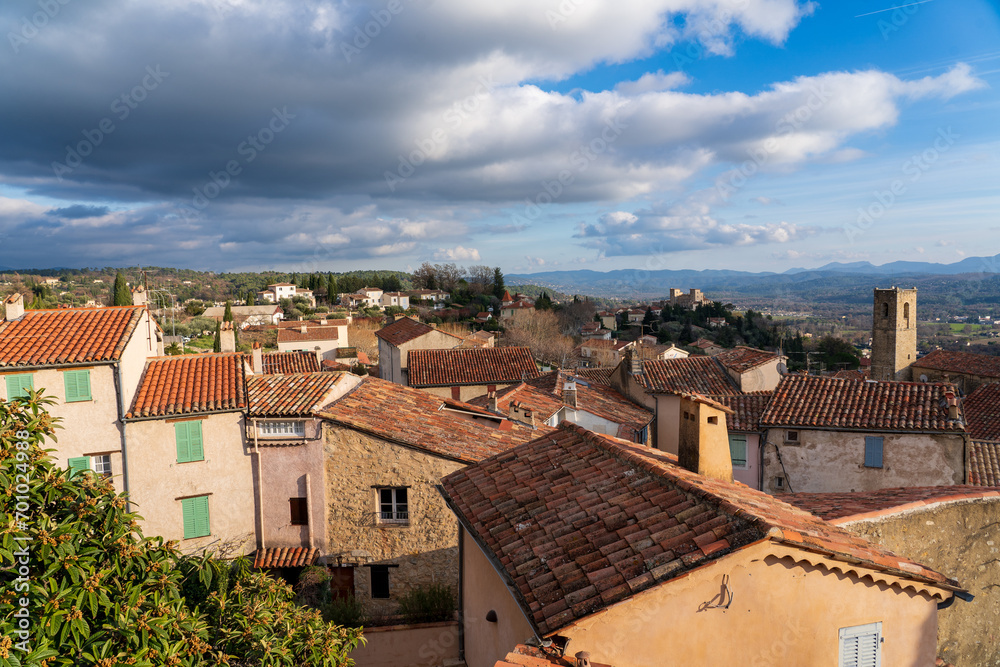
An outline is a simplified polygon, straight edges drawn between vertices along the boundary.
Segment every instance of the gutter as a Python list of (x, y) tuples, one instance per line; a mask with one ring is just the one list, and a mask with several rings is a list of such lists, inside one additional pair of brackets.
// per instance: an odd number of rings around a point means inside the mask
[[(113, 368), (113, 378), (118, 399), (117, 401), (118, 419), (121, 424), (121, 440), (123, 489), (128, 499), (130, 497), (129, 490), (129, 484), (127, 434), (127, 423), (125, 419), (125, 411), (123, 389), (122, 367), (120, 361), (117, 361), (112, 364)], [(126, 507), (127, 511), (133, 511), (131, 507), (132, 504), (130, 500), (126, 500)]]

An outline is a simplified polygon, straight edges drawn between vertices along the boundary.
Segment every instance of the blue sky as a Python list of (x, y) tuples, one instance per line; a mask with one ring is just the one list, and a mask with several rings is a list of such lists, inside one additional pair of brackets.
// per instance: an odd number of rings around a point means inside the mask
[(757, 271), (819, 266), (834, 261), (954, 260), (1000, 252), (998, 177), (1000, 173), (1000, 15), (985, 1), (808, 3), (785, 0), (514, 1), (487, 5), (451, 0), (348, 1), (153, 0), (142, 7), (105, 2), (69, 3), (45, 16), (42, 3), (17, 0), (0, 7), (0, 215), (0, 267), (166, 265), (217, 270), (411, 268), (424, 261), (500, 265), (507, 273), (572, 269), (729, 268)]

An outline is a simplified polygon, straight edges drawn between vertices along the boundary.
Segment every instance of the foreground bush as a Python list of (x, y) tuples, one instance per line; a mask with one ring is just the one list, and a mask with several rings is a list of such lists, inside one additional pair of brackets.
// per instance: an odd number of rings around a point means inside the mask
[(455, 598), (449, 586), (437, 584), (424, 588), (413, 589), (399, 599), (399, 611), (407, 623), (422, 623), (452, 620), (455, 609)]

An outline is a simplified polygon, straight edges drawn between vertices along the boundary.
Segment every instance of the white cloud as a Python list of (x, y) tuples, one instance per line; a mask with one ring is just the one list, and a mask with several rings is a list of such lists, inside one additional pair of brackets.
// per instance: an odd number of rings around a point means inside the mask
[(439, 260), (460, 261), (481, 261), (481, 257), (479, 251), (474, 248), (466, 248), (462, 246), (457, 246), (453, 248), (441, 248), (434, 254), (434, 258)]

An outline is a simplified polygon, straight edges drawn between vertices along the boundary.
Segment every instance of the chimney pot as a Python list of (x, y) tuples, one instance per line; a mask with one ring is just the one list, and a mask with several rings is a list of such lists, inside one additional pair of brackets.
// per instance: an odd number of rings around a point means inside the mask
[(576, 667), (591, 667), (590, 656), (589, 652), (584, 651), (580, 651), (575, 655), (576, 659)]
[(21, 319), (24, 314), (24, 308), (23, 297), (19, 292), (15, 292), (5, 300), (5, 317), (6, 321), (13, 321)]
[(489, 410), (496, 412), (498, 411), (498, 403), (496, 394), (495, 390), (488, 393), (488, 400)]
[(567, 381), (563, 387), (563, 403), (569, 407), (576, 409), (578, 406), (577, 386), (575, 381)]

